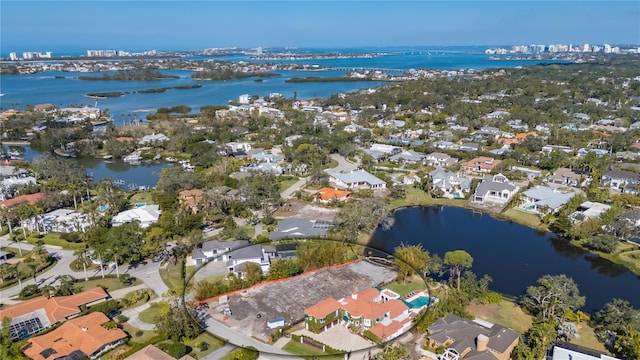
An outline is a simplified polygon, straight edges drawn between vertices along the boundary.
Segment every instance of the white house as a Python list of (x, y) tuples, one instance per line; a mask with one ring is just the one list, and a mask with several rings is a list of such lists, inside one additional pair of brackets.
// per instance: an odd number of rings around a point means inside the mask
[(339, 186), (349, 188), (364, 188), (376, 190), (386, 188), (386, 184), (387, 183), (362, 169), (357, 169), (349, 172), (336, 172), (331, 174), (330, 180)]
[(538, 214), (555, 213), (572, 198), (575, 196), (575, 192), (564, 192), (557, 189), (544, 186), (536, 186), (523, 192), (521, 196), (521, 203), (518, 208), (526, 211)]
[(170, 140), (170, 138), (165, 135), (161, 133), (156, 134), (154, 133), (150, 135), (146, 135), (141, 138), (138, 143), (142, 145), (161, 143), (165, 142)]
[(252, 147), (250, 143), (244, 142), (230, 142), (226, 144), (225, 143), (226, 148), (230, 150), (232, 152), (246, 152), (252, 149)]
[(139, 207), (121, 212), (114, 216), (111, 221), (112, 226), (118, 226), (135, 221), (139, 223), (140, 227), (145, 228), (157, 222), (161, 214), (161, 210), (160, 210), (158, 205), (144, 205), (146, 206)]
[(502, 205), (507, 204), (520, 188), (513, 183), (505, 176), (501, 174), (492, 175), (486, 175), (478, 185), (472, 199), (473, 202), (484, 204), (487, 203), (492, 203)]
[(30, 231), (38, 231), (46, 233), (51, 232), (69, 233), (74, 232), (83, 231), (91, 225), (86, 214), (83, 214), (71, 209), (57, 209), (43, 215), (37, 216), (25, 220), (20, 224)]

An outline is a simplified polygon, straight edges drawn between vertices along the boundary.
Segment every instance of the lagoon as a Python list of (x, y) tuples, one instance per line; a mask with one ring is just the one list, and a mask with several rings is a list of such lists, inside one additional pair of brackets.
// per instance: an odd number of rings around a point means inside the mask
[(434, 207), (415, 207), (399, 209), (394, 213), (394, 224), (388, 229), (378, 228), (372, 236), (369, 247), (390, 253), (402, 243), (411, 244), (420, 244), (431, 253), (443, 257), (447, 251), (462, 249), (468, 252), (474, 259), (472, 270), (479, 276), (487, 274), (494, 279), (490, 286), (492, 290), (514, 296), (521, 296), (526, 290), (527, 286), (534, 285), (537, 279), (546, 274), (565, 274), (576, 281), (582, 295), (586, 296), (585, 311), (592, 312), (596, 311), (613, 298), (621, 298), (627, 300), (636, 308), (640, 308), (640, 277), (623, 267), (572, 245), (567, 241), (559, 238), (552, 233), (541, 232), (510, 221), (504, 221), (463, 208), (432, 206)]

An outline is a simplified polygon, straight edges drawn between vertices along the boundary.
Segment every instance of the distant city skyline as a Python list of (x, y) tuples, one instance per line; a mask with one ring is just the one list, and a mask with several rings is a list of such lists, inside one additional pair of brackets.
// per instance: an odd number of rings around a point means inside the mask
[(165, 1), (27, 1), (2, 0), (0, 16), (0, 39), (3, 57), (10, 52), (35, 51), (61, 52), (94, 49), (109, 49), (133, 51), (156, 49), (161, 51), (180, 50), (196, 50), (219, 47), (321, 47), (326, 48), (416, 46), (463, 46), (533, 44), (640, 44), (640, 1), (416, 1), (411, 2), (357, 1), (336, 2), (332, 1), (194, 1), (187, 2)]

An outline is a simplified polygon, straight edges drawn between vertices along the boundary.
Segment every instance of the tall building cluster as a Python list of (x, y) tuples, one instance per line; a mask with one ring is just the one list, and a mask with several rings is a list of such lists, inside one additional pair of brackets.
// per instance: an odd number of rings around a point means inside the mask
[(618, 46), (613, 46), (609, 44), (599, 45), (592, 45), (587, 43), (582, 45), (564, 44), (539, 45), (535, 44), (527, 45), (515, 45), (510, 48), (494, 48), (486, 49), (484, 53), (493, 55), (494, 54), (527, 54), (550, 53), (603, 53), (608, 54), (631, 53), (640, 53), (640, 47), (631, 47), (622, 49)]

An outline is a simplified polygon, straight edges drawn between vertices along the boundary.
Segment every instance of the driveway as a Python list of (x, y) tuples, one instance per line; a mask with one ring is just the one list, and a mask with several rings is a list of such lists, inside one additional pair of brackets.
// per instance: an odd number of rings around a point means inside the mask
[(338, 154), (331, 154), (331, 158), (334, 160), (338, 161), (338, 165), (336, 167), (328, 169), (325, 169), (325, 173), (326, 172), (330, 174), (336, 172), (343, 172), (341, 171), (347, 172), (355, 169), (359, 167), (360, 165), (359, 161), (354, 163), (353, 163), (349, 161), (344, 157)]

